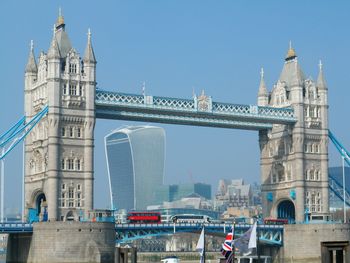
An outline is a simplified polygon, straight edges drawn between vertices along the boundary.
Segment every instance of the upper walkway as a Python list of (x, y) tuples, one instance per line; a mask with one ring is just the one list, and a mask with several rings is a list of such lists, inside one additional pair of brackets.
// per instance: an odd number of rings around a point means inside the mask
[(255, 105), (249, 105), (222, 103), (212, 101), (211, 97), (204, 95), (196, 96), (192, 99), (185, 99), (129, 94), (100, 90), (96, 90), (96, 97), (95, 101), (97, 118), (110, 119), (128, 120), (163, 123), (202, 126), (252, 130), (271, 129), (273, 124), (294, 124), (297, 120), (294, 115), (294, 110), (291, 108), (284, 108), (262, 107)]

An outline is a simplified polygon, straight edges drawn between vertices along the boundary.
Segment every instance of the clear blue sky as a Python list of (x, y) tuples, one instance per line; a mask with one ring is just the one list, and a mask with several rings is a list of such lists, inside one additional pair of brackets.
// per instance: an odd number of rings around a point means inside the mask
[[(259, 68), (264, 67), (266, 80), (269, 90), (276, 81), (282, 68), (290, 39), (292, 41), (305, 75), (317, 78), (319, 58), (323, 61), (326, 80), (329, 86), (330, 128), (350, 149), (349, 122), (350, 78), (349, 72), (350, 48), (349, 26), (350, 22), (350, 5), (348, 1), (199, 1), (182, 0), (106, 1), (0, 1), (1, 16), (0, 67), (1, 85), (0, 108), (0, 134), (4, 131), (23, 114), (23, 89), (24, 69), (28, 56), (30, 39), (34, 39), (36, 56), (42, 50), (47, 51), (52, 35), (52, 28), (57, 18), (58, 8), (62, 7), (68, 33), (73, 45), (82, 55), (85, 49), (87, 28), (91, 27), (93, 44), (97, 61), (97, 74), (98, 88), (129, 93), (141, 93), (142, 82), (146, 80), (146, 93), (152, 95), (191, 98), (193, 88), (198, 92), (203, 89), (217, 101), (250, 104), (255, 104), (259, 81)], [(258, 139), (257, 132), (183, 126), (161, 125), (166, 131), (166, 168), (165, 183), (205, 182), (212, 184), (215, 193), (219, 178), (245, 178), (246, 182), (260, 181)], [(103, 138), (106, 133), (122, 125), (133, 124), (129, 122), (98, 120), (95, 132), (95, 205), (101, 208), (108, 207), (107, 175), (103, 147)], [(6, 159), (6, 201), (10, 207), (20, 207), (21, 177), (21, 147)], [(332, 164), (340, 165), (340, 158), (332, 149), (330, 157)]]

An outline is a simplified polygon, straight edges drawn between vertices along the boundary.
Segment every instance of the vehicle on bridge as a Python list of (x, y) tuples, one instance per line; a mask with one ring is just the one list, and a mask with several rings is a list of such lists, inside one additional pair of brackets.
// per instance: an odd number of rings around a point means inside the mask
[(131, 211), (133, 212), (129, 212), (127, 216), (127, 222), (130, 223), (161, 223), (161, 216), (160, 212), (153, 212), (135, 211)]
[(175, 215), (171, 217), (171, 222), (176, 223), (209, 223), (213, 220), (211, 217), (204, 215), (186, 214), (182, 214), (178, 215)]
[(269, 225), (280, 225), (289, 224), (289, 220), (288, 219), (276, 218), (278, 219), (274, 218), (265, 218), (264, 220), (264, 224)]

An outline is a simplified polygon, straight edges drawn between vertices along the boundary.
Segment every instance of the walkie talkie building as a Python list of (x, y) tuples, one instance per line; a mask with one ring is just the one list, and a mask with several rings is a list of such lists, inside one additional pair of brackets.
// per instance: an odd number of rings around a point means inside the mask
[(163, 184), (164, 172), (165, 150), (165, 130), (159, 127), (149, 126), (129, 126), (120, 128), (105, 136), (105, 148), (111, 197), (111, 204), (113, 208), (130, 210), (133, 209), (139, 210), (144, 209), (153, 203), (155, 190)]

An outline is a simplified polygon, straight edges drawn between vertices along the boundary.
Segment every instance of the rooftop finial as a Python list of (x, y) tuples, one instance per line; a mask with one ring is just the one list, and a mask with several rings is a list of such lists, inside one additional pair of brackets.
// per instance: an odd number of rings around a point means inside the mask
[(261, 77), (262, 80), (264, 77), (264, 70), (262, 66), (260, 73)]
[(142, 95), (144, 96), (147, 94), (145, 93), (146, 87), (146, 83), (147, 82), (143, 81), (142, 86)]
[(322, 61), (320, 59), (319, 61), (319, 70), (322, 71), (323, 67)]
[(33, 51), (34, 49), (34, 43), (32, 39), (30, 42), (30, 50)]
[(62, 14), (62, 10), (60, 6), (59, 8), (59, 12), (57, 20), (57, 29), (61, 27), (62, 26), (64, 26), (64, 18)]
[(289, 49), (286, 56), (285, 60), (288, 61), (293, 59), (297, 57), (296, 53), (292, 46), (292, 41), (289, 41)]
[(91, 39), (91, 31), (89, 27), (88, 29), (88, 41), (92, 40)]
[(56, 32), (56, 24), (53, 24), (53, 36), (55, 36)]

